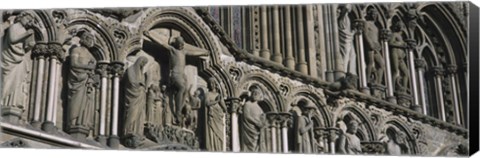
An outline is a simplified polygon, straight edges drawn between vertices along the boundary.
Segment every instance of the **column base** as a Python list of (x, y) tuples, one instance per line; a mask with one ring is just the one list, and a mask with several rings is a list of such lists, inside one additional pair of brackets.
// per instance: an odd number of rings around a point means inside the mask
[(42, 126), (42, 130), (48, 133), (52, 133), (52, 132), (56, 131), (56, 128), (53, 122), (47, 121), (43, 123)]
[(3, 120), (9, 123), (14, 124), (19, 124), (20, 122), (21, 117), (24, 111), (25, 110), (15, 107), (2, 107), (1, 112), (2, 120)]
[(32, 121), (31, 125), (35, 128), (37, 129), (41, 129), (42, 127), (43, 122), (39, 121)]
[(118, 149), (120, 144), (120, 138), (117, 136), (110, 136), (108, 139), (108, 146), (115, 149)]
[(365, 94), (370, 94), (370, 88), (368, 87), (363, 87), (359, 89), (361, 90), (360, 91)]
[(378, 98), (384, 99), (385, 97), (385, 93), (386, 87), (384, 85), (376, 84), (371, 83), (370, 86), (371, 91), (371, 95), (372, 95)]
[(422, 109), (420, 105), (415, 105), (413, 103), (410, 107), (410, 109), (411, 109), (417, 112), (422, 113)]
[(80, 140), (85, 140), (87, 137), (89, 133), (89, 128), (81, 126), (74, 126), (69, 128), (68, 133), (73, 137)]
[(299, 62), (296, 66), (296, 69), (300, 72), (304, 74), (308, 74), (308, 68), (307, 63), (303, 62), (300, 63)]
[(273, 60), (278, 63), (282, 63), (282, 59), (283, 61), (282, 56), (281, 54), (280, 54), (274, 54)]
[(266, 59), (269, 60), (270, 60), (270, 53), (268, 49), (266, 50), (261, 50), (261, 57)]
[(404, 107), (410, 107), (412, 97), (407, 93), (403, 92), (396, 92), (395, 94), (397, 97), (397, 104), (400, 105)]
[(105, 146), (107, 146), (107, 137), (103, 135), (99, 135), (98, 137), (97, 135), (96, 141)]
[(336, 70), (335, 72), (334, 70), (334, 78), (337, 82), (337, 80), (345, 78), (346, 74), (345, 72)]

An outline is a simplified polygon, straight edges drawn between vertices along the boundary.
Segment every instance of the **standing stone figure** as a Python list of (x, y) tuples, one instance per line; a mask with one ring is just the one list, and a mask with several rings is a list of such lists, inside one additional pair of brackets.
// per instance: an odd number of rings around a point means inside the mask
[(123, 135), (132, 141), (127, 143), (133, 143), (126, 146), (134, 146), (138, 145), (134, 142), (143, 137), (144, 131), (145, 114), (146, 102), (146, 93), (147, 95), (145, 84), (146, 81), (145, 76), (143, 73), (144, 66), (147, 64), (148, 60), (146, 57), (140, 56), (135, 62), (132, 66), (127, 69), (126, 76), (126, 81), (124, 86), (125, 100), (125, 109), (126, 115)]
[(406, 147), (403, 141), (403, 135), (395, 130), (387, 130), (386, 134), (387, 138), (388, 139), (384, 142), (385, 150), (385, 154), (392, 155), (398, 155), (396, 156), (403, 154), (406, 148)]
[(208, 88), (209, 90), (206, 96), (205, 104), (208, 109), (207, 112), (207, 136), (206, 149), (209, 151), (224, 151), (224, 129), (225, 125), (223, 120), (225, 112), (227, 111), (225, 103), (223, 98), (220, 92), (220, 88), (218, 82), (214, 78), (210, 78), (208, 84)]
[(26, 53), (29, 53), (35, 44), (34, 33), (34, 23), (33, 16), (26, 12), (22, 12), (17, 17), (14, 24), (13, 24), (6, 30), (5, 37), (2, 44), (2, 75), (1, 73), (3, 84), (2, 82), (3, 89), (1, 106), (6, 107), (15, 107), (21, 109), (25, 109), (27, 98), (28, 80), (28, 76), (30, 65), (28, 58), (30, 56)]
[(261, 137), (261, 133), (266, 126), (265, 121), (265, 116), (263, 111), (257, 102), (263, 98), (262, 91), (257, 87), (253, 87), (251, 90), (251, 95), (241, 108), (243, 108), (242, 112), (241, 110), (242, 116), (240, 120), (240, 127), (241, 151), (246, 152), (256, 152), (264, 150), (260, 148), (264, 143)]
[(340, 14), (338, 20), (339, 35), (340, 47), (340, 53), (342, 56), (342, 58), (338, 58), (338, 62), (342, 63), (340, 69), (344, 71), (346, 73), (350, 73), (354, 75), (356, 75), (356, 55), (354, 46), (353, 42), (355, 33), (351, 28), (351, 22), (348, 16), (348, 14), (351, 10), (351, 5), (349, 4), (344, 5), (346, 6), (340, 7)]
[(162, 104), (163, 112), (162, 110), (163, 118), (163, 125), (172, 125), (172, 121), (173, 117), (171, 109), (170, 101), (169, 96), (167, 93), (167, 86), (162, 84), (160, 92), (160, 96)]
[(366, 71), (367, 75), (367, 79), (371, 81), (376, 84), (381, 84), (383, 78), (384, 68), (385, 66), (381, 52), (382, 46), (379, 39), (379, 30), (375, 23), (378, 16), (378, 12), (373, 8), (369, 8), (367, 12), (366, 20), (364, 30), (364, 36), (366, 43), (365, 47), (366, 49), (367, 70)]
[(337, 143), (338, 149), (337, 147), (337, 152), (341, 154), (348, 154), (353, 155), (362, 153), (362, 150), (360, 140), (355, 134), (357, 133), (358, 127), (359, 125), (357, 121), (353, 120), (352, 120), (348, 123), (347, 127), (347, 131), (340, 130), (340, 134), (338, 140), (337, 138)]
[(175, 91), (174, 99), (175, 103), (175, 107), (174, 114), (176, 115), (175, 122), (180, 122), (178, 120), (181, 116), (181, 110), (183, 107), (184, 101), (187, 82), (186, 78), (186, 74), (184, 73), (186, 64), (186, 55), (193, 56), (207, 56), (209, 51), (203, 50), (201, 52), (199, 48), (197, 51), (188, 51), (184, 49), (185, 41), (181, 36), (175, 37), (170, 44), (166, 44), (165, 42), (158, 39), (153, 36), (151, 36), (149, 31), (144, 31), (144, 35), (154, 41), (161, 46), (167, 49), (169, 54), (170, 60), (169, 59), (170, 65), (170, 81)]
[(392, 73), (394, 80), (396, 90), (400, 92), (406, 92), (408, 83), (409, 81), (409, 74), (407, 65), (405, 61), (407, 55), (405, 51), (407, 47), (407, 43), (403, 40), (402, 34), (402, 30), (403, 30), (405, 26), (404, 25), (401, 21), (399, 21), (392, 27), (393, 35), (392, 33), (392, 37), (389, 41), (389, 44), (391, 48), (392, 68)]
[[(191, 127), (192, 131), (196, 131), (198, 124), (198, 111), (201, 107), (202, 103), (202, 101), (200, 97), (201, 93), (200, 89), (196, 89), (198, 90), (195, 90), (193, 95), (189, 93), (188, 94), (188, 99), (189, 103), (188, 103), (191, 109)], [(191, 89), (187, 92), (190, 92), (193, 87), (192, 85), (189, 89)]]
[(311, 140), (312, 136), (310, 135), (313, 128), (313, 121), (310, 119), (312, 110), (315, 106), (310, 104), (311, 103), (303, 102), (304, 103), (298, 106), (303, 106), (302, 114), (299, 118), (298, 116), (297, 125), (297, 130), (296, 128), (297, 136), (296, 134), (297, 139), (296, 143), (296, 148), (299, 153), (312, 153), (312, 146), (313, 140)]
[(70, 67), (68, 79), (68, 106), (69, 112), (68, 119), (69, 117), (70, 128), (78, 128), (89, 129), (93, 128), (94, 120), (95, 88), (94, 71), (96, 67), (96, 61), (94, 57), (88, 49), (94, 46), (94, 36), (90, 32), (84, 31), (79, 32), (80, 38), (80, 47), (73, 47), (70, 52)]

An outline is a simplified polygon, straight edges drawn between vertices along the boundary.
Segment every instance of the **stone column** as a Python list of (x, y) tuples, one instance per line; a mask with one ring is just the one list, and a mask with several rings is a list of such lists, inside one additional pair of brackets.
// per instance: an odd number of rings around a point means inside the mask
[(451, 81), (453, 98), (454, 103), (454, 111), (455, 121), (458, 125), (462, 124), (460, 109), (459, 99), (457, 91), (457, 81), (456, 83), (457, 66), (455, 65), (449, 65), (447, 68), (447, 74)]
[(413, 39), (411, 39), (406, 41), (408, 45), (408, 54), (407, 58), (409, 63), (410, 77), (411, 93), (413, 97), (413, 102), (411, 107), (410, 108), (415, 111), (420, 112), (421, 112), (420, 101), (418, 93), (417, 78), (415, 67), (415, 60), (414, 51), (416, 48), (416, 41)]
[[(387, 91), (386, 96), (388, 100), (389, 101), (393, 103), (397, 103), (396, 99), (394, 95), (394, 87), (392, 77), (391, 67), (390, 60), (389, 46), (388, 42), (391, 37), (391, 33), (390, 30), (386, 29), (381, 29), (382, 50), (385, 63), (385, 75), (386, 87)], [(379, 77), (384, 77), (382, 76), (376, 76)]]
[(271, 139), (271, 151), (269, 151), (274, 153), (277, 152), (277, 138), (276, 134), (278, 117), (277, 113), (270, 112), (266, 114), (267, 120), (271, 134), (270, 133)]
[(269, 60), (270, 60), (270, 51), (268, 47), (268, 21), (267, 10), (268, 8), (264, 5), (262, 6), (261, 7), (261, 31), (262, 37), (261, 35), (262, 41), (262, 46), (261, 53), (261, 57), (266, 59)]
[(288, 153), (289, 149), (288, 148), (288, 128), (292, 126), (293, 122), (292, 117), (290, 113), (279, 113), (279, 124), (281, 128), (281, 140), (282, 152), (284, 153)]
[(315, 41), (314, 21), (313, 5), (307, 5), (306, 8), (306, 26), (307, 30), (306, 32), (308, 48), (308, 56), (309, 54), (308, 61), (308, 65), (309, 75), (315, 78), (318, 78), (319, 76), (317, 72), (316, 56), (317, 52)]
[(108, 79), (108, 61), (99, 61), (98, 64), (97, 73), (99, 73), (101, 78), (100, 89), (101, 87), (100, 94), (100, 103), (99, 124), (99, 134), (97, 138), (97, 141), (101, 143), (102, 145), (106, 145), (107, 143), (106, 128), (107, 119), (106, 121), (107, 112), (106, 114), (107, 104), (107, 97), (108, 91), (107, 93)]
[(273, 28), (273, 41), (274, 41), (273, 45), (274, 49), (274, 53), (273, 60), (278, 63), (282, 63), (282, 58), (281, 45), (280, 28), (280, 24), (279, 22), (280, 18), (279, 13), (279, 9), (277, 5), (273, 6)]
[(296, 70), (299, 71), (304, 74), (308, 74), (308, 69), (306, 61), (305, 50), (304, 34), (305, 34), (304, 30), (303, 11), (303, 6), (299, 5), (296, 9), (297, 25), (297, 30), (296, 30), (298, 37), (297, 35), (298, 45), (298, 52), (297, 61)]
[(359, 71), (360, 91), (366, 94), (370, 94), (370, 90), (368, 86), (368, 83), (366, 71), (366, 63), (364, 49), (363, 38), (364, 20), (360, 19), (356, 19), (355, 21), (356, 37), (355, 35), (356, 41), (356, 46), (358, 54), (357, 53), (358, 58), (357, 62), (359, 67)]
[(118, 126), (119, 104), (120, 78), (123, 72), (123, 66), (124, 66), (123, 62), (115, 61), (110, 64), (113, 76), (113, 95), (112, 99), (111, 124), (111, 133), (108, 141), (108, 145), (113, 148), (118, 148), (120, 143), (119, 141), (118, 130)]
[(41, 120), (41, 110), (43, 107), (41, 103), (42, 103), (42, 99), (43, 93), (42, 94), (43, 84), (44, 75), (45, 63), (45, 58), (48, 52), (48, 45), (44, 43), (37, 43), (32, 51), (32, 54), (34, 58), (38, 60), (38, 66), (36, 80), (35, 96), (33, 117), (32, 122), (32, 126), (36, 128), (41, 128), (41, 124), (43, 123), (43, 120)]
[(432, 70), (434, 74), (434, 78), (436, 87), (437, 102), (437, 106), (439, 106), (440, 112), (440, 118), (442, 121), (446, 121), (445, 109), (443, 95), (442, 82), (443, 68), (439, 67), (434, 67)]
[(335, 128), (326, 128), (326, 132), (328, 133), (329, 145), (330, 152), (331, 154), (335, 154), (335, 149), (336, 151), (335, 144), (338, 132), (339, 129)]
[(47, 108), (45, 121), (42, 125), (42, 130), (46, 131), (47, 132), (52, 132), (56, 130), (55, 123), (53, 123), (57, 120), (54, 120), (56, 113), (55, 109), (56, 109), (55, 104), (57, 97), (56, 91), (57, 85), (58, 76), (57, 73), (57, 66), (60, 65), (56, 62), (63, 62), (65, 56), (63, 50), (62, 45), (58, 43), (49, 43), (48, 46), (49, 51), (50, 55), (50, 70), (48, 87), (48, 91)]
[(417, 73), (419, 77), (418, 76), (419, 85), (418, 83), (419, 93), (419, 97), (421, 104), (422, 112), (424, 115), (428, 115), (427, 106), (427, 97), (424, 92), (425, 92), (424, 73), (424, 72), (426, 65), (425, 61), (421, 59), (417, 58), (416, 60), (415, 58), (415, 65)]
[(293, 46), (292, 37), (291, 14), (291, 7), (289, 6), (285, 6), (285, 27), (286, 33), (285, 31), (286, 37), (286, 58), (284, 62), (285, 66), (290, 69), (293, 70), (295, 69), (295, 62), (293, 54)]
[(237, 114), (240, 103), (240, 99), (238, 98), (230, 98), (226, 100), (227, 102), (230, 106), (231, 122), (231, 135), (232, 143), (231, 141), (232, 146), (232, 148), (231, 146), (233, 152), (240, 152), (239, 132), (238, 123), (238, 116)]
[(316, 145), (322, 147), (322, 150), (317, 150), (318, 153), (323, 154), (326, 150), (327, 148), (325, 147), (324, 138), (325, 133), (324, 135), (325, 128), (324, 130), (324, 128), (316, 127), (314, 129), (315, 136), (313, 137), (316, 138), (312, 141), (314, 141), (318, 144)]

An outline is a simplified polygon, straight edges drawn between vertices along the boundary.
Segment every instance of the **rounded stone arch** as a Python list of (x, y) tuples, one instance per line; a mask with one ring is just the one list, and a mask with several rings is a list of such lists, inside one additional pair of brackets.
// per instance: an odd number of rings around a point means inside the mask
[(417, 143), (414, 133), (402, 122), (403, 121), (397, 118), (391, 117), (385, 122), (385, 123), (380, 131), (381, 135), (387, 136), (386, 135), (387, 130), (396, 130), (396, 132), (402, 132), (403, 135), (404, 133), (404, 140), (408, 149), (408, 153), (406, 153), (404, 154), (411, 155), (415, 155), (420, 153), (416, 141)]
[(312, 103), (316, 106), (316, 110), (314, 114), (312, 119), (315, 118), (318, 122), (321, 127), (329, 127), (333, 126), (332, 122), (332, 116), (330, 112), (326, 109), (326, 103), (325, 99), (323, 95), (312, 88), (310, 87), (305, 86), (301, 86), (301, 87), (294, 89), (291, 94), (292, 94), (286, 102), (284, 109), (288, 110), (288, 109), (292, 108), (291, 105), (302, 99), (306, 99)]
[(268, 79), (271, 78), (271, 77), (262, 72), (258, 71), (254, 72), (248, 72), (240, 79), (239, 83), (235, 92), (235, 96), (237, 97), (241, 97), (247, 93), (251, 87), (256, 85), (257, 86), (264, 92), (264, 99), (263, 104), (268, 105), (270, 109), (270, 111), (275, 112), (285, 111), (286, 110), (281, 108), (285, 107), (284, 100), (284, 99), (279, 96), (280, 92), (278, 88), (275, 83), (271, 80)]
[(345, 122), (343, 123), (348, 124), (349, 121), (353, 119), (357, 121), (359, 123), (359, 127), (358, 131), (356, 135), (360, 138), (361, 141), (374, 141), (378, 140), (377, 134), (375, 128), (369, 118), (368, 115), (359, 108), (354, 106), (355, 105), (348, 105), (344, 107), (343, 107), (335, 118), (335, 124), (340, 118)]
[(34, 28), (35, 34), (34, 33), (35, 39), (36, 41), (45, 42), (49, 42), (54, 40), (56, 31), (55, 30), (52, 19), (49, 15), (45, 10), (25, 10), (23, 11), (18, 11), (2, 12), (3, 20), (11, 16), (17, 16), (21, 13), (24, 12), (31, 15), (36, 23), (38, 24), (39, 28)]
[(199, 75), (203, 78), (207, 78), (214, 77), (225, 86), (225, 91), (228, 96), (233, 96), (235, 93), (233, 84), (227, 72), (222, 67), (220, 63), (220, 53), (222, 49), (219, 43), (215, 39), (214, 35), (209, 28), (197, 14), (195, 11), (190, 8), (180, 7), (164, 7), (160, 8), (148, 8), (141, 17), (141, 23), (137, 31), (138, 36), (133, 37), (127, 40), (124, 48), (120, 49), (128, 53), (142, 49), (143, 41), (143, 32), (160, 27), (165, 27), (177, 29), (181, 33), (189, 38), (192, 43), (188, 43), (197, 47), (208, 50), (210, 52), (209, 61), (202, 62), (199, 66)]
[(118, 61), (119, 57), (118, 48), (116, 44), (115, 39), (108, 28), (107, 24), (97, 17), (91, 13), (87, 12), (87, 13), (71, 15), (67, 22), (66, 30), (74, 36), (76, 32), (82, 29), (88, 29), (94, 35), (95, 39), (95, 48), (101, 49), (100, 60), (111, 61)]

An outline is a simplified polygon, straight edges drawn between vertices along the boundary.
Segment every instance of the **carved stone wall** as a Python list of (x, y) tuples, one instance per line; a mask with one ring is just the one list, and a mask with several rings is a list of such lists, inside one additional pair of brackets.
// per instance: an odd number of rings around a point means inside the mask
[[(456, 14), (455, 18), (439, 13), (437, 20), (434, 11), (442, 10), (446, 15), (464, 5), (451, 5), (447, 8), (431, 3), (421, 5), (401, 4), (338, 5), (334, 4), (284, 7), (208, 8), (174, 7), (122, 9), (66, 9), (27, 11), (2, 11), (2, 68), (2, 87), (10, 87), (9, 91), (3, 91), (1, 121), (2, 135), (0, 143), (4, 147), (64, 147), (104, 149), (178, 150), (292, 153), (423, 155), (462, 155), (469, 138), (465, 124), (466, 102), (463, 97), (466, 88), (462, 81), (466, 76), (460, 66), (466, 56), (462, 15)], [(399, 64), (403, 77), (398, 77), (397, 70), (389, 66)], [(400, 21), (407, 27), (389, 31)], [(456, 34), (445, 33), (446, 28), (458, 30)], [(373, 62), (375, 72), (366, 71)], [(435, 23), (446, 19), (452, 23)], [(338, 34), (338, 28), (348, 30)], [(234, 16), (234, 21), (229, 21), (229, 15)], [(298, 21), (293, 27), (291, 19)], [(421, 67), (419, 61), (425, 61)]]

